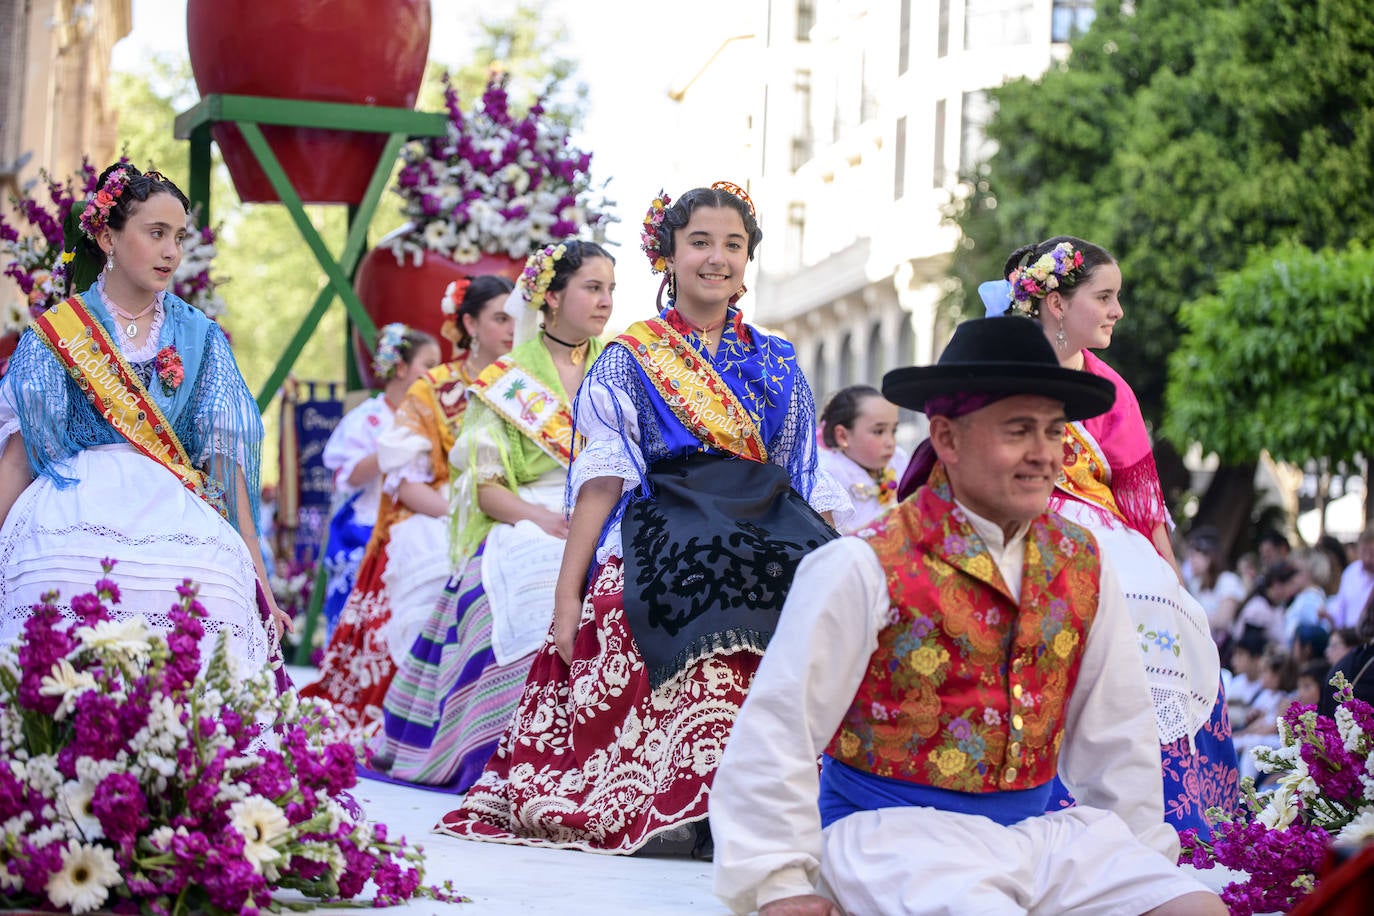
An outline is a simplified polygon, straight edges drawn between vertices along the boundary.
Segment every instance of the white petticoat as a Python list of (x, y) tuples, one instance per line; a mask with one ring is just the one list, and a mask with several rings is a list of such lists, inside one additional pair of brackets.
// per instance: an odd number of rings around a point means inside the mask
[(128, 445), (110, 445), (84, 450), (62, 469), (81, 483), (61, 489), (45, 478), (34, 480), (17, 499), (0, 531), (0, 642), (7, 643), (20, 634), (33, 606), (47, 591), (59, 590), (58, 608), (70, 619), (76, 619), (68, 604), (73, 596), (90, 592), (101, 575), (102, 558), (118, 561), (111, 576), (120, 588), (121, 602), (109, 610), (116, 620), (140, 614), (158, 631), (170, 631), (169, 609), (179, 600), (174, 589), (187, 577), (199, 586), (198, 600), (206, 609), (202, 659), (207, 661), (220, 631), (229, 633), (228, 649), (245, 676), (263, 669), (269, 657), (269, 638), (257, 608), (255, 567), (240, 534), (166, 469)]

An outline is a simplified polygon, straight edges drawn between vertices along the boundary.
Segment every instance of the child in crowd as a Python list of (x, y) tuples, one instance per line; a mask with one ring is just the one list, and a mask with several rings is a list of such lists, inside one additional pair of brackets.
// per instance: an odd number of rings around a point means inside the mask
[(1248, 630), (1260, 630), (1271, 644), (1282, 645), (1285, 641), (1285, 607), (1293, 592), (1292, 585), (1295, 573), (1291, 565), (1281, 563), (1270, 568), (1260, 575), (1241, 607), (1232, 634), (1237, 639)]
[(1297, 677), (1296, 686), (1295, 702), (1305, 705), (1315, 706), (1319, 704), (1331, 667), (1325, 660), (1320, 658), (1308, 662), (1300, 670)]
[(1248, 630), (1237, 640), (1231, 655), (1229, 666), (1232, 676), (1226, 690), (1229, 703), (1230, 717), (1235, 723), (1245, 723), (1250, 717), (1248, 712), (1263, 688), (1262, 682), (1263, 660), (1269, 643), (1262, 630)]
[(1237, 721), (1238, 728), (1234, 733), (1233, 738), (1239, 760), (1241, 777), (1250, 776), (1258, 781), (1260, 774), (1255, 765), (1253, 749), (1257, 747), (1279, 747), (1277, 721), (1294, 699), (1297, 685), (1297, 668), (1291, 656), (1282, 652), (1275, 652), (1264, 659), (1261, 682), (1262, 688), (1251, 705), (1247, 719)]
[(898, 415), (897, 407), (884, 399), (876, 389), (866, 385), (853, 385), (840, 390), (830, 398), (820, 417), (821, 436), (826, 449), (819, 453), (819, 466), (845, 488), (853, 504), (852, 509), (840, 509), (835, 512), (835, 528), (845, 535), (862, 527), (897, 502), (898, 479), (907, 462), (907, 455), (894, 444)]
[(1329, 665), (1334, 666), (1353, 648), (1360, 644), (1360, 640), (1355, 629), (1350, 627), (1342, 627), (1333, 631), (1328, 640), (1324, 656)]

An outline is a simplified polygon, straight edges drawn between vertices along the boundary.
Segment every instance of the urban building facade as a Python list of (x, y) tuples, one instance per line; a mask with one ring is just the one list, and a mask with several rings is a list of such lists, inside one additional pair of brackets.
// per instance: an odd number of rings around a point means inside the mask
[[(132, 30), (132, 0), (0, 0), (0, 199), (6, 200), (45, 169), (58, 180), (76, 173), (85, 155), (98, 167), (113, 159), (117, 143), (117, 121), (108, 94), (112, 48)], [(7, 278), (0, 278), (0, 306), (20, 295), (18, 287)]]
[(1067, 54), (1067, 40), (1092, 22), (1091, 0), (769, 0), (760, 38), (765, 66), (761, 116), (756, 119), (758, 174), (751, 177), (751, 189), (768, 215), (768, 240), (760, 252), (756, 320), (790, 337), (820, 402), (839, 387), (860, 382), (877, 383), (888, 368), (932, 361), (952, 329), (936, 307), (948, 291), (948, 262), (960, 234), (943, 216), (962, 182), (991, 151), (983, 131), (990, 114), (987, 90), (1017, 77), (1034, 77)]

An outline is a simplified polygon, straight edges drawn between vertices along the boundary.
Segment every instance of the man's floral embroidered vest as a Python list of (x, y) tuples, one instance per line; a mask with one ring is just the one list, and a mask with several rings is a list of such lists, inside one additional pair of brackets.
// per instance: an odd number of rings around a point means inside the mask
[(1084, 644), (1098, 606), (1100, 563), (1097, 543), (1089, 531), (1047, 512), (1033, 521), (1027, 534), (1020, 606), (1011, 596), (992, 557), (953, 498), (942, 467), (937, 466), (929, 482), (915, 495), (862, 531), (886, 571), (891, 611), (854, 700), (826, 753), (860, 771), (949, 790), (980, 793), (1034, 788), (1055, 776), (1068, 702), (1078, 674)]

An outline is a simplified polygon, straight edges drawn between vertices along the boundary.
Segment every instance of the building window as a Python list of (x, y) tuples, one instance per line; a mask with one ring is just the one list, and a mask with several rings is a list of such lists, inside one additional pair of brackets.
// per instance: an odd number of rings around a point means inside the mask
[(864, 123), (876, 117), (878, 108), (876, 98), (871, 88), (868, 71), (868, 59), (866, 54), (861, 54), (859, 60), (859, 88), (860, 92), (859, 107), (859, 122)]
[(1051, 38), (1054, 43), (1065, 43), (1088, 30), (1095, 18), (1095, 0), (1053, 0), (1052, 11)]
[(811, 75), (809, 70), (797, 70), (794, 79), (794, 96), (796, 108), (796, 127), (793, 139), (792, 168), (794, 172), (811, 159), (813, 143)]
[(897, 119), (894, 146), (894, 185), (893, 200), (900, 200), (905, 194), (906, 150), (907, 136), (907, 118), (903, 116)]
[(995, 109), (987, 91), (964, 92), (961, 103), (960, 148), (960, 171), (965, 176), (974, 174), (978, 166), (988, 160), (997, 150), (997, 144), (987, 138), (986, 130)]
[(803, 263), (803, 259), (805, 236), (805, 204), (800, 202), (793, 202), (788, 206), (786, 236), (784, 243), (784, 257), (791, 268), (800, 267)]
[(809, 42), (811, 31), (814, 25), (815, 15), (815, 0), (799, 0), (796, 4), (796, 40), (800, 42)]
[(934, 131), (933, 186), (937, 188), (944, 187), (946, 179), (945, 154), (946, 100), (941, 99), (936, 102), (935, 110)]
[(27, 32), (26, 3), (0, 3), (0, 174), (17, 167), (17, 162), (23, 151), (19, 149), (21, 128), (22, 94), (25, 57), (22, 38)]
[(979, 50), (1029, 44), (1032, 34), (1032, 19), (1035, 5), (1034, 0), (965, 0), (965, 25), (964, 46), (965, 50)]
[[(911, 7), (911, 0), (900, 0), (899, 25), (898, 76), (904, 74), (909, 70), (910, 55)], [(942, 4), (948, 1), (942, 0)]]
[(941, 58), (948, 56), (949, 44), (949, 26), (950, 0), (939, 0), (938, 15), (937, 46), (937, 56)]

